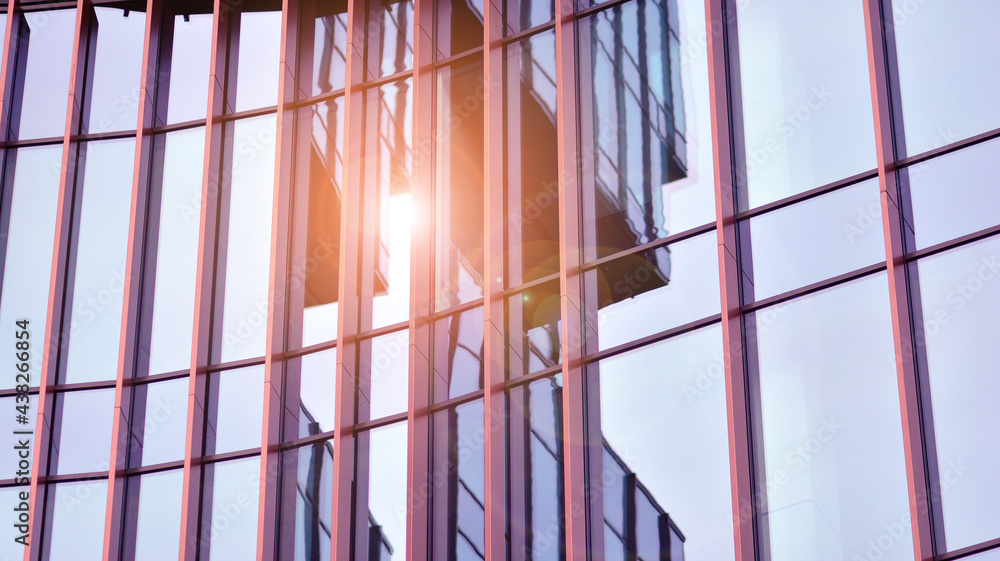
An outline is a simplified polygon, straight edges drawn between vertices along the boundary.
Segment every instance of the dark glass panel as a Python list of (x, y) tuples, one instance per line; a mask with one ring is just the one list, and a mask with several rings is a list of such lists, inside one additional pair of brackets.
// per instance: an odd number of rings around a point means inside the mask
[[(745, 2), (738, 3), (740, 68), (745, 136), (746, 177), (742, 180), (748, 193), (740, 202), (741, 208), (752, 208), (872, 169), (876, 166), (876, 157), (863, 6), (857, 3), (782, 0), (760, 4)], [(823, 25), (804, 25), (808, 21)]]
[(203, 126), (192, 129), (168, 133), (154, 139), (153, 155), (152, 194), (159, 188), (158, 213), (150, 234), (155, 242), (155, 279), (153, 285), (153, 309), (149, 318), (150, 332), (148, 374), (155, 374), (188, 369), (191, 365), (191, 348), (193, 332), (199, 233), (201, 208), (205, 130)]
[(478, 58), (475, 62), (442, 68), (437, 72), (437, 132), (435, 161), (436, 173), (436, 249), (435, 253), (436, 287), (435, 310), (442, 310), (483, 297), (484, 235), (484, 178), (483, 173), (484, 121), (483, 104), (485, 89), (482, 61)]
[(23, 74), (18, 74), (16, 85), (21, 101), (20, 110), (11, 116), (12, 130), (20, 140), (50, 137), (61, 137), (65, 134), (67, 102), (69, 91), (76, 13), (75, 9), (24, 13), (28, 29), (21, 32), (29, 38), (26, 43), (22, 42), (20, 49), (28, 48)]
[[(183, 470), (173, 470), (164, 472), (152, 473), (130, 478), (127, 483), (130, 488), (128, 509), (134, 509), (137, 525), (133, 532), (128, 530), (125, 534), (126, 548), (134, 548), (134, 559), (138, 561), (174, 561), (178, 557), (183, 489)], [(138, 486), (137, 491), (132, 486)]]
[(278, 99), (278, 80), (282, 15), (279, 3), (266, 2), (273, 11), (244, 11), (239, 14), (239, 43), (236, 55), (235, 96), (230, 93), (230, 99), (233, 104), (232, 111), (237, 112), (275, 105)]
[(117, 373), (131, 207), (135, 140), (129, 139), (85, 143), (80, 148), (79, 161), (83, 169), (82, 178), (78, 168), (78, 195), (82, 200), (78, 207), (75, 241), (75, 269), (72, 279), (72, 310), (67, 358), (61, 381), (65, 383), (89, 382), (115, 379)]
[(53, 423), (57, 428), (52, 437), (56, 444), (50, 452), (50, 464), (55, 474), (68, 474), (108, 471), (115, 408), (114, 403), (115, 389), (103, 389), (60, 393), (55, 398), (56, 418)]
[(264, 399), (264, 365), (243, 368), (210, 374), (208, 398), (205, 454), (216, 454), (261, 447)]
[(554, 31), (547, 31), (507, 47), (505, 52), (507, 65), (506, 82), (507, 207), (508, 287), (558, 272), (559, 241), (557, 156), (555, 38)]
[(106, 512), (107, 490), (107, 480), (92, 480), (83, 482), (63, 483), (50, 486), (47, 491), (45, 512), (48, 524), (42, 556), (51, 560), (71, 559), (81, 561), (99, 561), (103, 554), (103, 538)]
[(407, 411), (408, 404), (409, 372), (409, 330), (403, 330), (361, 342), (361, 374), (359, 378), (360, 390), (363, 401), (367, 396), (369, 413), (365, 417), (363, 403), (359, 420), (376, 419)]
[(1000, 482), (995, 475), (1000, 469), (1000, 448), (994, 444), (1000, 440), (1000, 378), (996, 374), (996, 334), (1000, 332), (1000, 238), (994, 237), (920, 260), (916, 267), (919, 273), (919, 302), (915, 310), (925, 350), (932, 410), (924, 422), (933, 427), (938, 480), (932, 482), (932, 488), (939, 497), (947, 550), (952, 551), (997, 538), (1000, 534), (1000, 523), (991, 506), (1000, 501)]
[(202, 503), (203, 507), (200, 542), (202, 559), (231, 560), (256, 558), (258, 513), (261, 457), (254, 457), (212, 464), (204, 467)]
[(432, 559), (448, 559), (471, 561), (485, 559), (485, 525), (484, 406), (482, 399), (434, 414), (433, 433), (432, 469), (429, 482), (432, 519)]
[[(600, 379), (600, 424), (603, 447), (603, 483), (605, 546), (608, 558), (626, 559), (626, 551), (635, 550), (641, 559), (661, 559), (661, 551), (677, 550), (684, 556), (669, 558), (712, 561), (736, 558), (732, 530), (732, 502), (729, 458), (727, 412), (721, 329), (714, 325), (602, 361), (588, 370), (588, 377)], [(681, 538), (669, 530), (679, 525)]]
[(507, 302), (508, 318), (508, 371), (511, 378), (543, 370), (561, 363), (562, 359), (561, 334), (561, 305), (558, 281), (552, 281), (531, 288), (523, 292), (510, 297)]
[(617, 259), (586, 272), (584, 279), (587, 297), (593, 303), (588, 305), (589, 323), (598, 332), (598, 344), (596, 350), (606, 349), (719, 313), (720, 309), (718, 261), (718, 241), (715, 233), (712, 232), (654, 250)]
[(514, 0), (503, 3), (506, 23), (505, 34), (511, 34), (526, 30), (552, 21), (555, 17), (555, 5), (554, 0)]
[(484, 313), (481, 307), (435, 322), (434, 333), (433, 363), (434, 371), (434, 401), (441, 401), (465, 395), (483, 388), (484, 365), (483, 360), (484, 334)]
[[(7, 152), (7, 175), (4, 179), (7, 231), (1, 242), (5, 248), (2, 292), (0, 292), (0, 339), (12, 349), (15, 341), (16, 321), (27, 318), (32, 349), (30, 362), (32, 374), (40, 372), (42, 364), (42, 347), (45, 338), (59, 186), (59, 170), (61, 166), (62, 145), (13, 149)], [(2, 376), (0, 380), (0, 388), (12, 388), (15, 384), (15, 376)], [(31, 385), (38, 386), (39, 380), (33, 376)]]
[(87, 87), (84, 98), (85, 131), (91, 133), (101, 133), (136, 129), (140, 96), (140, 82), (142, 66), (143, 41), (146, 19), (145, 12), (106, 7), (95, 7), (97, 32), (96, 47), (94, 67), (88, 68)]
[(484, 0), (435, 0), (434, 5), (437, 26), (434, 38), (436, 49), (435, 55), (437, 59), (447, 58), (483, 46), (484, 38), (483, 24), (484, 20)]
[(132, 404), (132, 438), (137, 440), (134, 445), (130, 465), (152, 465), (174, 461), (183, 460), (185, 453), (189, 382), (187, 378), (178, 379), (135, 386)]
[(213, 23), (213, 8), (210, 2), (199, 1), (193, 8), (194, 13), (164, 14), (165, 21), (164, 28), (169, 26), (171, 33), (164, 32), (161, 41), (170, 40), (169, 72), (159, 74), (159, 92), (166, 92), (165, 99), (162, 93), (158, 94), (159, 119), (168, 124), (206, 118), (211, 52), (211, 35)]
[(753, 218), (749, 222), (750, 238), (752, 246), (754, 298), (760, 300), (886, 260), (878, 180), (873, 179), (847, 188)]
[(413, 0), (393, 0), (379, 3), (380, 7), (375, 10), (377, 14), (371, 17), (379, 18), (370, 24), (374, 28), (368, 34), (380, 39), (376, 44), (369, 44), (369, 57), (377, 57), (379, 76), (388, 76), (413, 68), (414, 10)]
[(755, 312), (759, 358), (762, 461), (759, 485), (766, 485), (767, 509), (762, 515), (768, 528), (772, 561), (867, 557), (872, 542), (877, 544), (886, 529), (906, 524), (899, 532), (906, 537), (893, 540), (892, 547), (880, 551), (886, 561), (913, 559), (897, 379), (886, 274), (882, 273)]

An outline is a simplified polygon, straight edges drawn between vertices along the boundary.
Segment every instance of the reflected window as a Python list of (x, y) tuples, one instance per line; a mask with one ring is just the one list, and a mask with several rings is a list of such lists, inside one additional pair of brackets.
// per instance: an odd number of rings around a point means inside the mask
[(484, 36), (484, 0), (434, 0), (434, 7), (437, 25), (434, 36), (436, 59), (444, 59), (483, 46)]
[(170, 5), (164, 7), (167, 11), (163, 14), (161, 34), (161, 55), (157, 107), (158, 122), (170, 124), (205, 118), (207, 113), (211, 48), (211, 38), (213, 19), (213, 7), (211, 2), (198, 0), (185, 3), (188, 8), (180, 13), (169, 11)]
[(558, 281), (551, 281), (534, 287), (512, 296), (507, 300), (508, 330), (508, 370), (510, 378), (516, 377), (540, 371), (562, 363), (561, 330), (561, 305)]
[(64, 372), (60, 380), (64, 383), (90, 382), (115, 379), (117, 374), (132, 196), (133, 167), (135, 159), (135, 139), (126, 139), (85, 143), (81, 146), (77, 173), (78, 189), (82, 189), (82, 198), (77, 215), (79, 224), (75, 234), (75, 269), (72, 274), (72, 309), (69, 338), (69, 348)]
[(484, 403), (482, 399), (434, 414), (433, 420), (433, 440), (430, 505), (432, 524), (432, 559), (460, 559), (464, 561), (485, 560), (485, 515), (484, 418)]
[[(279, 546), (284, 558), (307, 561), (329, 561), (331, 551), (333, 479), (333, 442), (328, 440), (284, 452), (282, 463), (285, 490), (290, 490), (294, 487), (294, 494), (290, 493), (282, 497), (281, 530), (278, 538), (284, 542)], [(289, 534), (294, 527), (294, 534)], [(294, 541), (287, 539), (294, 536)]]
[(434, 373), (434, 401), (441, 401), (465, 395), (483, 388), (485, 366), (483, 361), (484, 351), (484, 309), (481, 307), (435, 322), (434, 331), (433, 363)]
[(66, 127), (66, 114), (71, 70), (76, 9), (62, 10), (25, 13), (21, 32), (22, 42), (19, 49), (27, 49), (26, 58), (23, 74), (19, 74), (15, 83), (16, 92), (13, 99), (21, 99), (20, 111), (15, 111), (11, 116), (11, 130), (17, 132), (16, 137), (21, 140), (38, 138), (63, 137)]
[(59, 428), (53, 439), (57, 444), (50, 452), (50, 464), (56, 474), (90, 473), (109, 470), (109, 463), (113, 422), (115, 410), (114, 399), (115, 389), (85, 391), (65, 392), (56, 395), (55, 406), (57, 419), (52, 423)]
[(231, 370), (210, 374), (208, 394), (207, 421), (205, 440), (205, 455), (218, 454), (260, 447), (262, 435), (264, 398), (264, 365), (258, 365), (245, 368)]
[(136, 129), (140, 99), (140, 84), (146, 15), (143, 11), (106, 7), (93, 7), (96, 15), (97, 36), (96, 49), (94, 66), (88, 70), (85, 98), (85, 131), (92, 134)]
[(506, 24), (505, 29), (507, 35), (527, 30), (554, 20), (555, 16), (555, 5), (554, 0), (514, 0), (503, 4)]
[(376, 57), (380, 76), (388, 76), (413, 68), (414, 8), (413, 0), (391, 0), (379, 2), (380, 6), (371, 17), (378, 18), (372, 25), (377, 27), (374, 36), (382, 38), (378, 44), (369, 46), (368, 57)]
[[(317, 0), (313, 2), (305, 3), (301, 6), (303, 23), (300, 29), (302, 45), (301, 56), (311, 55), (312, 67), (302, 66), (300, 72), (311, 71), (311, 75), (299, 77), (303, 94), (307, 96), (316, 95), (344, 88), (346, 73), (346, 55), (348, 39), (347, 20), (347, 3), (330, 0)], [(314, 9), (314, 13), (305, 13), (310, 8)]]
[(334, 430), (336, 422), (335, 411), (336, 392), (335, 387), (337, 367), (336, 356), (336, 348), (309, 354), (288, 361), (286, 367), (285, 389), (286, 409), (284, 426), (285, 440), (292, 440)]

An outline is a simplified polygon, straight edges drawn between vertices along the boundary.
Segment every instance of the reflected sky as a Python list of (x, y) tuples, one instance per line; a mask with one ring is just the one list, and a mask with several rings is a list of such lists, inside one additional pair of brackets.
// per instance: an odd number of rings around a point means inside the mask
[(65, 132), (70, 75), (72, 60), (72, 47), (76, 17), (76, 9), (35, 12), (23, 14), (30, 30), (30, 39), (25, 74), (22, 80), (23, 86), (20, 125), (17, 138), (22, 139), (53, 137), (62, 137)]
[(146, 14), (139, 11), (129, 10), (127, 16), (123, 18), (123, 9), (95, 7), (98, 33), (94, 67), (88, 101), (90, 108), (86, 130), (90, 133), (99, 133), (136, 129), (140, 96), (140, 83)]
[(268, 12), (241, 12), (240, 17), (240, 38), (238, 52), (235, 105), (234, 112), (275, 105), (278, 98), (278, 80), (281, 26), (281, 11), (270, 11)]
[(97, 561), (102, 558), (107, 494), (107, 480), (56, 484), (47, 501), (51, 519), (51, 538), (47, 553), (49, 559), (72, 559), (82, 561)]
[(138, 501), (137, 528), (134, 535), (135, 545), (135, 559), (145, 561), (175, 561), (178, 556), (181, 519), (183, 473), (182, 469), (149, 474), (130, 479), (129, 486), (140, 480), (138, 496), (131, 494), (130, 498)]
[[(260, 480), (260, 457), (255, 456), (249, 458), (215, 464), (214, 468), (214, 483), (211, 493), (211, 519), (202, 521), (202, 535), (210, 535), (210, 545), (209, 558), (221, 561), (252, 559), (256, 556), (258, 508)], [(208, 504), (208, 496), (202, 499)]]
[(211, 33), (213, 18), (212, 14), (192, 14), (188, 16), (179, 15), (174, 17), (172, 54), (169, 81), (167, 113), (166, 119), (168, 124), (206, 118), (209, 82), (206, 78), (210, 70)]
[(406, 533), (407, 432), (407, 424), (403, 422), (372, 430), (370, 434), (369, 507), (370, 514), (381, 527), (384, 535), (393, 547), (392, 561), (404, 561), (406, 557)]

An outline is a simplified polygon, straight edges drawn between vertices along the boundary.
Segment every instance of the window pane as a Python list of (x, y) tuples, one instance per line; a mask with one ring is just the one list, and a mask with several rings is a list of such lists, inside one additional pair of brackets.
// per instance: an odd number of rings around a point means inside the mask
[(264, 395), (264, 365), (260, 365), (210, 374), (208, 424), (206, 435), (206, 454), (217, 454), (260, 447), (262, 438)]
[(73, 383), (115, 379), (117, 372), (132, 194), (133, 165), (135, 158), (135, 140), (129, 139), (85, 143), (80, 150), (80, 162), (84, 167), (82, 181), (78, 184), (82, 191), (82, 202), (79, 209), (72, 297), (73, 304), (68, 355), (62, 382)]
[[(288, 361), (286, 373), (286, 419), (284, 424), (285, 440), (291, 440), (334, 430), (336, 424), (335, 409), (335, 385), (337, 369), (336, 349), (313, 353)], [(298, 413), (293, 418), (293, 411)]]
[(411, 200), (412, 92), (412, 78), (367, 92), (369, 103), (377, 103), (375, 108), (378, 121), (377, 178), (377, 193), (374, 202), (378, 223), (376, 244), (374, 248), (375, 260), (375, 275), (368, 282), (374, 283), (374, 296), (372, 327), (376, 328), (407, 320), (409, 316)]
[(205, 129), (199, 128), (169, 133), (154, 139), (154, 166), (152, 175), (154, 185), (159, 179), (160, 195), (157, 231), (151, 234), (155, 241), (156, 268), (152, 310), (148, 374), (155, 374), (188, 369), (191, 365), (191, 348), (193, 333), (199, 232), (200, 226)]
[(508, 429), (508, 442), (510, 508), (508, 515), (508, 524), (511, 534), (510, 548), (525, 551), (533, 561), (564, 560), (566, 555), (562, 546), (565, 542), (563, 477), (562, 406), (561, 382), (553, 377), (533, 382), (526, 387), (518, 386), (510, 390), (510, 419)]
[[(403, 330), (362, 342), (362, 373), (358, 382), (362, 384), (361, 393), (370, 396), (370, 413), (367, 419), (376, 419), (407, 411), (408, 404), (409, 371), (409, 330)], [(364, 357), (364, 353), (370, 353), (370, 357)], [(362, 414), (358, 420), (366, 420)]]
[(267, 319), (272, 209), (273, 201), (276, 117), (272, 115), (241, 120), (227, 127), (227, 141), (233, 148), (228, 176), (228, 224), (220, 224), (220, 230), (226, 233), (227, 245), (224, 260), (224, 285), (217, 279), (217, 286), (224, 286), (222, 318), (222, 341), (215, 352), (219, 361), (226, 362), (264, 355)]
[[(316, 13), (314, 18), (311, 50), (312, 62), (312, 84), (303, 84), (302, 89), (309, 95), (316, 95), (344, 88), (346, 74), (347, 24), (347, 6), (333, 0), (316, 0), (315, 5)], [(303, 53), (309, 53), (310, 46), (304, 44)], [(309, 39), (308, 34), (303, 34), (303, 39)]]
[(556, 108), (555, 39), (554, 31), (547, 31), (506, 47), (506, 88), (507, 202), (508, 286), (514, 286), (558, 272), (558, 192)]
[(485, 559), (485, 541), (484, 432), (484, 403), (481, 399), (435, 414), (433, 420), (433, 445), (432, 470), (430, 477), (432, 524), (432, 559), (459, 559), (466, 560)]
[[(739, 3), (738, 8), (740, 65), (746, 150), (746, 185), (748, 196), (740, 202), (742, 208), (752, 208), (875, 168), (876, 158), (863, 7), (860, 3), (781, 0), (761, 4)], [(805, 22), (822, 22), (822, 25), (806, 25)]]
[[(306, 561), (329, 561), (331, 550), (333, 478), (333, 441), (326, 441), (283, 452), (282, 466), (287, 490), (294, 481), (295, 496), (282, 499), (282, 530), (279, 535), (282, 558)], [(294, 527), (293, 541), (287, 538)]]
[(1000, 192), (996, 178), (1000, 175), (1000, 141), (995, 140), (974, 146), (905, 168), (903, 180), (908, 184), (912, 200), (913, 222), (916, 249), (921, 249), (959, 237), (1000, 223), (1000, 215), (995, 211), (1000, 204)]
[[(33, 12), (24, 14), (30, 33), (26, 65), (23, 76), (19, 76), (17, 84), (21, 91), (20, 121), (17, 136), (20, 140), (27, 139), (63, 136), (65, 132), (76, 13), (75, 9), (42, 12)], [(13, 122), (12, 129), (18, 124)]]
[(932, 406), (933, 427), (939, 475), (940, 499), (948, 552), (997, 538), (1000, 534), (1000, 521), (989, 506), (1000, 502), (1000, 483), (994, 475), (1000, 470), (1000, 449), (994, 445), (1000, 438), (1000, 411), (996, 406), (1000, 393), (1000, 378), (996, 374), (996, 335), (1000, 328), (1000, 238), (995, 237), (918, 261), (920, 303), (916, 313), (921, 317)]
[(552, 21), (555, 17), (555, 5), (553, 0), (514, 0), (503, 3), (506, 23), (505, 34), (508, 35), (529, 29), (536, 26)]
[[(14, 166), (11, 197), (8, 210), (9, 220), (6, 236), (2, 291), (0, 295), (0, 341), (12, 348), (15, 341), (16, 320), (29, 319), (28, 329), (32, 343), (31, 372), (38, 373), (41, 369), (51, 275), (62, 145), (14, 149), (8, 153), (8, 166)], [(14, 376), (0, 377), (0, 388), (13, 388), (15, 383)], [(39, 380), (33, 377), (31, 384), (37, 387)]]
[(372, 559), (371, 552), (377, 547), (383, 550), (387, 544), (391, 550), (391, 556), (377, 557), (381, 561), (404, 561), (406, 557), (406, 543), (407, 535), (406, 522), (407, 500), (406, 475), (407, 457), (407, 423), (397, 423), (370, 431), (369, 458), (358, 458), (359, 470), (368, 473), (369, 478), (367, 492), (368, 514), (361, 511), (365, 501), (358, 500), (357, 506), (359, 510), (356, 514), (357, 523), (364, 524), (366, 519), (369, 527), (368, 552), (363, 558)]
[[(604, 445), (604, 503), (605, 531), (619, 537), (604, 544), (610, 558), (624, 558), (626, 544), (635, 534), (639, 551), (652, 552), (643, 559), (660, 559), (659, 552), (675, 545), (683, 550), (683, 558), (692, 561), (733, 559), (735, 551), (731, 526), (724, 524), (732, 515), (727, 413), (721, 330), (715, 325), (603, 361), (588, 374), (599, 375), (601, 429)], [(682, 542), (659, 531), (667, 516), (679, 526), (687, 541)], [(631, 501), (643, 506), (636, 519), (629, 520), (626, 510)]]
[[(36, 426), (38, 394), (31, 394), (27, 402), (18, 400), (14, 397), (0, 398), (0, 410), (9, 411), (10, 414), (0, 417), (0, 431), (6, 435), (5, 441), (10, 444), (8, 449), (18, 446), (27, 435), (19, 434), (15, 431), (30, 431), (34, 434)], [(25, 482), (29, 481), (30, 473), (33, 469), (33, 456), (29, 455), (26, 459), (21, 457), (22, 451), (16, 448), (0, 459), (0, 467), (10, 480), (26, 477)], [(32, 439), (29, 443), (30, 454), (34, 454), (34, 446), (38, 439)], [(20, 415), (25, 415), (27, 421), (22, 424), (20, 420)], [(27, 414), (22, 413), (24, 406), (27, 406)], [(15, 377), (12, 371), (11, 378)]]
[(902, 2), (892, 5), (902, 108), (905, 125), (905, 153), (913, 155), (1000, 127), (1000, 113), (990, 92), (1000, 90), (1000, 43), (992, 25), (1000, 16), (1000, 5), (989, 0), (970, 0), (962, 2)]
[(136, 386), (133, 404), (132, 417), (133, 426), (141, 424), (141, 432), (134, 427), (132, 432), (141, 434), (141, 458), (131, 459), (131, 464), (145, 466), (174, 461), (183, 460), (185, 453), (189, 384), (187, 377), (172, 380)]
[(508, 351), (509, 377), (513, 378), (540, 371), (562, 363), (561, 330), (561, 304), (558, 281), (552, 281), (531, 288), (519, 294), (512, 296), (507, 300), (508, 330)]
[(89, 473), (109, 470), (112, 429), (115, 410), (115, 389), (109, 389), (57, 393), (56, 402), (58, 434), (53, 438), (59, 445), (52, 448), (50, 461), (56, 474)]
[(885, 561), (913, 560), (913, 552), (908, 525), (909, 511), (887, 279), (882, 273), (757, 312), (763, 465), (767, 488), (767, 516), (772, 561), (866, 557), (871, 544), (878, 541), (888, 527), (902, 525), (903, 537), (881, 552)]
[(441, 401), (465, 395), (483, 388), (484, 366), (483, 358), (484, 338), (484, 310), (480, 307), (436, 322), (434, 329), (433, 367), (434, 371), (434, 401)]
[(256, 456), (244, 459), (213, 464), (205, 468), (205, 492), (202, 500), (206, 509), (202, 521), (202, 558), (221, 560), (254, 559), (256, 552), (261, 458)]
[(129, 507), (137, 509), (137, 526), (134, 532), (126, 532), (125, 540), (134, 540), (135, 554), (134, 559), (144, 561), (174, 561), (178, 557), (183, 489), (183, 473), (180, 469), (129, 478), (128, 486), (138, 485), (138, 498), (134, 492), (130, 493), (131, 500), (137, 501), (137, 505)]
[(436, 192), (435, 249), (436, 285), (435, 310), (442, 310), (483, 297), (484, 235), (484, 181), (483, 170), (484, 124), (483, 103), (485, 92), (483, 69), (481, 58), (472, 63), (440, 69), (437, 74), (437, 131), (435, 163), (437, 185)]
[(377, 26), (381, 23), (381, 28), (374, 30), (382, 36), (380, 44), (368, 46), (373, 52), (368, 56), (377, 56), (381, 62), (379, 66), (381, 71), (380, 76), (387, 76), (413, 68), (413, 35), (414, 7), (413, 0), (400, 0), (396, 2), (380, 3), (381, 7), (376, 9), (376, 13), (381, 12), (381, 18), (371, 25)]
[[(11, 518), (17, 517), (17, 524), (22, 524), (31, 520), (22, 520), (21, 515), (27, 516), (30, 501), (22, 500), (20, 494), (29, 492), (26, 486), (0, 488), (0, 508), (5, 512), (12, 513)], [(7, 560), (18, 560), (24, 557), (25, 546), (13, 540), (23, 535), (12, 523), (5, 526), (0, 533), (0, 558)], [(30, 536), (27, 541), (31, 543)]]
[(884, 238), (878, 180), (874, 179), (753, 218), (749, 222), (752, 248), (754, 297), (759, 300), (830, 278), (885, 260)]
[(86, 131), (90, 133), (100, 133), (125, 130), (133, 130), (137, 128), (143, 46), (146, 14), (141, 11), (102, 7), (95, 7), (97, 30), (96, 59), (88, 82), (89, 92), (84, 99), (89, 109)]
[(239, 41), (238, 50), (235, 99), (233, 112), (237, 112), (275, 105), (278, 99), (278, 81), (281, 26), (281, 12), (279, 7), (278, 11), (245, 12), (239, 13)]
[(80, 561), (97, 561), (103, 558), (103, 539), (107, 497), (107, 480), (73, 483), (64, 483), (51, 486), (48, 491), (46, 510), (51, 526), (46, 536), (47, 542), (47, 558), (52, 560), (61, 559), (72, 559)]
[(596, 310), (596, 317), (589, 318), (590, 323), (596, 321), (599, 342), (598, 349), (587, 349), (591, 351), (606, 349), (719, 313), (720, 309), (718, 259), (718, 242), (715, 232), (702, 235), (651, 251), (614, 260), (585, 273), (585, 284), (588, 296), (594, 298), (596, 305), (589, 305), (588, 310)]
[[(169, 75), (160, 75), (160, 80), (168, 80), (169, 86), (165, 88), (162, 82), (159, 91), (168, 90), (166, 102), (166, 123), (170, 124), (206, 118), (211, 50), (211, 34), (213, 19), (211, 4), (203, 7), (208, 13), (181, 14), (173, 16), (172, 29), (173, 33)], [(158, 100), (161, 115), (164, 101)]]
[(484, 36), (483, 28), (484, 16), (483, 0), (467, 0), (463, 1), (441, 0), (434, 0), (434, 6), (437, 26), (435, 30), (434, 38), (436, 50), (435, 59), (443, 59), (483, 46)]

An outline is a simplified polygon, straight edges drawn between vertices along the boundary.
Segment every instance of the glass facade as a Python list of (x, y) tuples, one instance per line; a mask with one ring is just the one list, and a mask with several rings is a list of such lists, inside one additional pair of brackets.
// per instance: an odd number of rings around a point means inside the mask
[(1000, 198), (995, 187), (1000, 61), (990, 2), (727, 0), (414, 0), (76, 1), (0, 1), (0, 350), (11, 362), (0, 382), (0, 510), (6, 511), (0, 560), (235, 561), (945, 561), (999, 557), (1000, 385), (991, 343), (1000, 329)]

